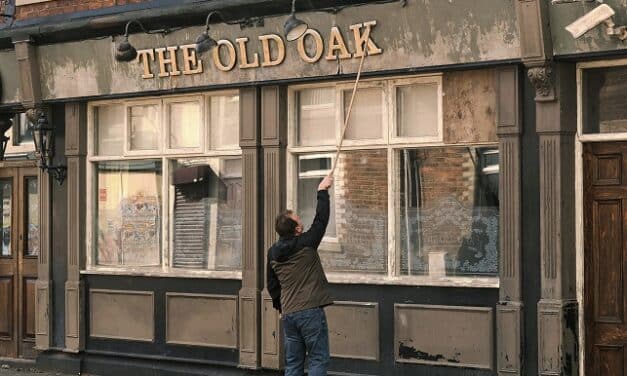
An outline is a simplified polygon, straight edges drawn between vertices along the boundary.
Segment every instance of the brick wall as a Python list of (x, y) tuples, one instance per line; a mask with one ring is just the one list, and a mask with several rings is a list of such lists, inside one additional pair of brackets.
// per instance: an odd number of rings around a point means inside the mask
[(25, 5), (16, 7), (15, 19), (20, 20), (34, 18), (92, 10), (116, 6), (144, 2), (150, 0), (53, 0), (44, 2)]
[(385, 273), (387, 269), (387, 221), (388, 189), (387, 149), (344, 152), (340, 156), (335, 185), (335, 205), (337, 236), (340, 246), (340, 250), (335, 252), (322, 252), (321, 257), (327, 271), (357, 271)]

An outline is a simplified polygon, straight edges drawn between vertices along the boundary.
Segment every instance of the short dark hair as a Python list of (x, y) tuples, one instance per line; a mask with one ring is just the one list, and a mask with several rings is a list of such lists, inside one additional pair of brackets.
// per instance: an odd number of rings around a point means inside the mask
[(297, 222), (291, 218), (293, 211), (291, 210), (286, 210), (280, 214), (276, 217), (275, 226), (275, 230), (279, 236), (284, 237), (294, 235), (296, 231), (296, 227), (299, 226)]

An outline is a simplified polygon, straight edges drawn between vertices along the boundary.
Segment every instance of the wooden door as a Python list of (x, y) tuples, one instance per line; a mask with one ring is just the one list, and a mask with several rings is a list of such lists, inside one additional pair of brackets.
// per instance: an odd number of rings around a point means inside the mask
[(39, 252), (39, 184), (37, 176), (38, 170), (31, 168), (2, 168), (0, 172), (0, 357), (34, 357), (35, 325), (35, 284), (37, 277), (37, 260)]
[(611, 143), (592, 143), (584, 145), (584, 237), (585, 293), (586, 363), (586, 376), (627, 376), (627, 217), (627, 142), (613, 142)]

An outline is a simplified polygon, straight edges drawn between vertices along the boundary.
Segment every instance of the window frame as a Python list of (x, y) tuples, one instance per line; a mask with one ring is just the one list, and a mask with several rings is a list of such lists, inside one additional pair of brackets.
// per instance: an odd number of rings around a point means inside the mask
[(170, 105), (184, 103), (196, 103), (199, 107), (199, 119), (202, 124), (206, 124), (205, 107), (203, 104), (204, 96), (176, 96), (174, 97), (168, 97), (164, 98), (161, 110), (162, 121), (165, 128), (164, 136), (162, 141), (164, 153), (168, 155), (173, 154), (201, 153), (205, 150), (206, 126), (199, 128), (197, 136), (200, 144), (196, 147), (186, 148), (179, 148), (171, 147), (170, 143), (171, 133), (171, 127)]
[[(206, 107), (210, 97), (220, 95), (239, 95), (239, 89), (198, 93), (194, 94), (151, 97), (136, 99), (120, 99), (89, 102), (87, 106), (87, 149), (86, 186), (87, 195), (86, 210), (86, 237), (85, 242), (86, 262), (81, 274), (148, 276), (183, 278), (201, 278), (241, 280), (243, 264), (238, 271), (175, 268), (171, 266), (173, 247), (170, 247), (170, 237), (171, 213), (170, 202), (171, 198), (169, 181), (172, 161), (187, 158), (241, 158), (243, 154), (239, 144), (236, 148), (220, 150), (207, 150), (208, 135), (210, 126)], [(160, 265), (155, 267), (147, 266), (109, 266), (97, 265), (97, 250), (94, 243), (95, 200), (97, 199), (96, 164), (100, 162), (143, 160), (148, 159), (158, 160), (162, 162), (161, 200), (161, 230)], [(201, 114), (200, 118), (202, 135), (201, 148), (187, 149), (169, 149), (167, 144), (169, 140), (169, 115), (166, 108), (169, 103), (191, 102), (199, 100)], [(124, 147), (122, 155), (96, 155), (96, 139), (95, 108), (109, 105), (123, 105), (125, 110)], [(158, 105), (159, 127), (159, 150), (139, 151), (128, 150), (130, 145), (129, 133), (130, 121), (130, 106), (152, 104)]]
[[(373, 87), (373, 81), (378, 81), (384, 88), (383, 100), (384, 108), (383, 140), (345, 140), (341, 152), (359, 150), (386, 150), (387, 160), (388, 207), (387, 212), (387, 272), (383, 274), (360, 272), (327, 272), (327, 277), (330, 283), (354, 284), (429, 286), (449, 287), (498, 288), (500, 284), (499, 276), (434, 276), (400, 275), (400, 262), (401, 252), (396, 251), (399, 227), (400, 178), (395, 174), (400, 165), (399, 151), (408, 148), (447, 147), (498, 147), (498, 142), (458, 143), (445, 143), (443, 139), (444, 129), (443, 118), (444, 114), (443, 103), (443, 74), (429, 74), (412, 77), (388, 77), (363, 80), (360, 84), (360, 88)], [(438, 137), (397, 137), (396, 87), (433, 82), (438, 85)], [(340, 81), (290, 85), (288, 89), (288, 139), (286, 165), (287, 169), (287, 180), (286, 203), (288, 208), (297, 208), (298, 160), (301, 155), (327, 154), (336, 152), (343, 121), (338, 121), (344, 109), (342, 102), (336, 104), (336, 144), (337, 145), (313, 146), (297, 146), (298, 133), (297, 129), (298, 113), (296, 95), (299, 90), (326, 87), (335, 87), (337, 92), (336, 101), (341, 99), (342, 88), (352, 87), (350, 81)], [(330, 239), (324, 238), (322, 245), (328, 244)], [(339, 242), (336, 247), (340, 250)]]

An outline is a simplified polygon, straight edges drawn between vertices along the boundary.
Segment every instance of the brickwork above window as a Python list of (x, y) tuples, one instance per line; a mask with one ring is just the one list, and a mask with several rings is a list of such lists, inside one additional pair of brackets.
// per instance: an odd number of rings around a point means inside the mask
[(71, 13), (98, 9), (129, 4), (145, 2), (150, 0), (52, 0), (48, 1), (34, 2), (30, 4), (18, 6), (16, 8), (16, 20), (43, 17), (61, 14)]

